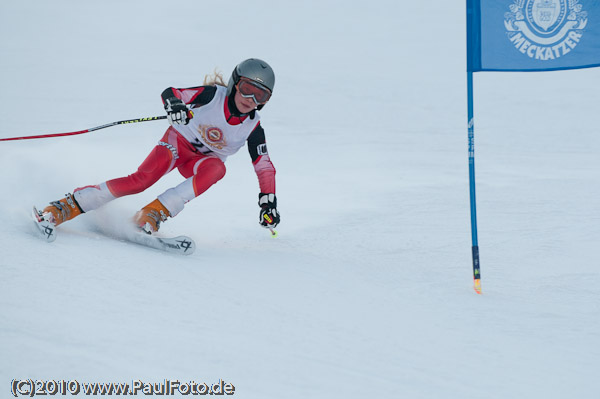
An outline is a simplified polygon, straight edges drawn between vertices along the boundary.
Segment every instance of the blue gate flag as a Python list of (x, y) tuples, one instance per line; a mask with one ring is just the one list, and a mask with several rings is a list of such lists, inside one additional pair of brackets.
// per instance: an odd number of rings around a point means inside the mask
[(483, 71), (542, 71), (583, 68), (600, 66), (600, 0), (467, 0), (467, 70), (472, 72)]

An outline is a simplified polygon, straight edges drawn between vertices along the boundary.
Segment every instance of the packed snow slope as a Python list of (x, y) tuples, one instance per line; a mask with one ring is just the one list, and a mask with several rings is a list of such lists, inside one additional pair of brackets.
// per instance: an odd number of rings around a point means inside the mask
[(72, 137), (0, 143), (0, 393), (8, 398), (12, 379), (71, 380), (82, 382), (161, 382), (166, 379), (212, 383), (223, 380), (235, 386), (235, 398), (598, 398), (600, 366), (600, 275), (597, 247), (600, 235), (600, 124), (599, 101), (600, 69), (542, 73), (483, 73), (475, 75), (475, 117), (477, 196), (483, 296), (472, 291), (468, 174), (464, 2), (376, 0), (372, 1), (245, 1), (211, 2), (33, 0), (0, 2), (0, 138), (75, 131), (125, 119), (164, 115), (160, 94), (166, 87), (195, 87), (217, 67), (227, 79), (236, 63), (254, 56), (269, 61), (278, 76), (272, 100), (261, 113), (271, 157), (277, 171), (277, 193), (282, 220), (276, 240), (258, 225), (258, 184), (246, 149), (227, 160), (227, 176), (163, 226), (162, 235), (190, 235), (199, 246), (194, 256), (180, 257), (111, 239), (101, 232), (119, 227), (141, 207), (183, 179), (176, 170), (143, 193), (121, 199), (59, 227), (59, 238), (50, 245), (35, 236), (29, 214), (32, 205), (43, 206), (78, 187), (133, 173), (169, 126), (164, 120), (120, 126)]

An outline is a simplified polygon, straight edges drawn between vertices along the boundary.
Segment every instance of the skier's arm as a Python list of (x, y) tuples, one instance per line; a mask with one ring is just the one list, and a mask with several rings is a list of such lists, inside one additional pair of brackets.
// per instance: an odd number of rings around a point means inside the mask
[(170, 87), (164, 90), (161, 95), (164, 104), (166, 105), (166, 100), (169, 99), (176, 98), (182, 101), (183, 103), (194, 106), (201, 106), (209, 103), (214, 98), (216, 91), (216, 86), (198, 86), (200, 87), (184, 88), (176, 88)]
[(280, 215), (277, 209), (277, 199), (275, 195), (275, 169), (270, 160), (267, 150), (265, 135), (262, 127), (259, 122), (248, 138), (248, 149), (259, 181), (260, 191), (258, 204), (260, 208), (259, 221), (260, 225), (271, 230), (280, 223)]
[(264, 130), (259, 122), (248, 138), (247, 140), (248, 148), (256, 174), (258, 178), (261, 193), (275, 193), (275, 177), (276, 171), (270, 159), (267, 148)]

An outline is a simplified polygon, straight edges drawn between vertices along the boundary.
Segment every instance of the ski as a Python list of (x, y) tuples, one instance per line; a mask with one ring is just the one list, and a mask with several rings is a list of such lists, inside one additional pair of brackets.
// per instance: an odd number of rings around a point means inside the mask
[(56, 238), (56, 231), (55, 233), (56, 226), (52, 223), (44, 219), (42, 215), (34, 205), (32, 213), (32, 217), (35, 225), (42, 238), (48, 242), (53, 242)]
[[(196, 246), (192, 238), (186, 236), (168, 237), (161, 237), (149, 234), (133, 229), (124, 228), (113, 234), (100, 233), (110, 238), (132, 243), (164, 251), (170, 253), (184, 255), (190, 255), (194, 253)], [(46, 242), (53, 242), (56, 238), (56, 226), (52, 223), (44, 218), (41, 212), (34, 206), (32, 213), (33, 220), (39, 234)]]
[(172, 253), (182, 255), (190, 255), (194, 253), (196, 247), (195, 243), (191, 238), (186, 236), (168, 237), (160, 237), (136, 231), (120, 232), (122, 233), (111, 238), (121, 240)]

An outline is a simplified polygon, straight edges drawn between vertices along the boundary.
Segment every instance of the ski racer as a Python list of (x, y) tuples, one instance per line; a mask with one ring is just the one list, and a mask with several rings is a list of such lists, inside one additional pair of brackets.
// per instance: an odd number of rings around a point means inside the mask
[(185, 179), (182, 183), (165, 191), (135, 214), (133, 220), (138, 228), (149, 234), (159, 231), (161, 223), (181, 212), (185, 204), (203, 193), (226, 174), (225, 160), (246, 144), (259, 182), (258, 204), (260, 208), (259, 222), (263, 227), (273, 229), (280, 221), (275, 192), (275, 169), (269, 157), (264, 132), (258, 113), (270, 99), (274, 88), (275, 78), (272, 68), (264, 61), (252, 58), (239, 63), (234, 69), (226, 86), (220, 73), (206, 78), (203, 86), (180, 89), (170, 87), (163, 91), (162, 98), (170, 126), (162, 138), (134, 173), (95, 185), (78, 188), (64, 198), (52, 202), (41, 212), (43, 218), (57, 226), (82, 214), (96, 209), (117, 198), (142, 192), (154, 184), (162, 177), (176, 168)]

